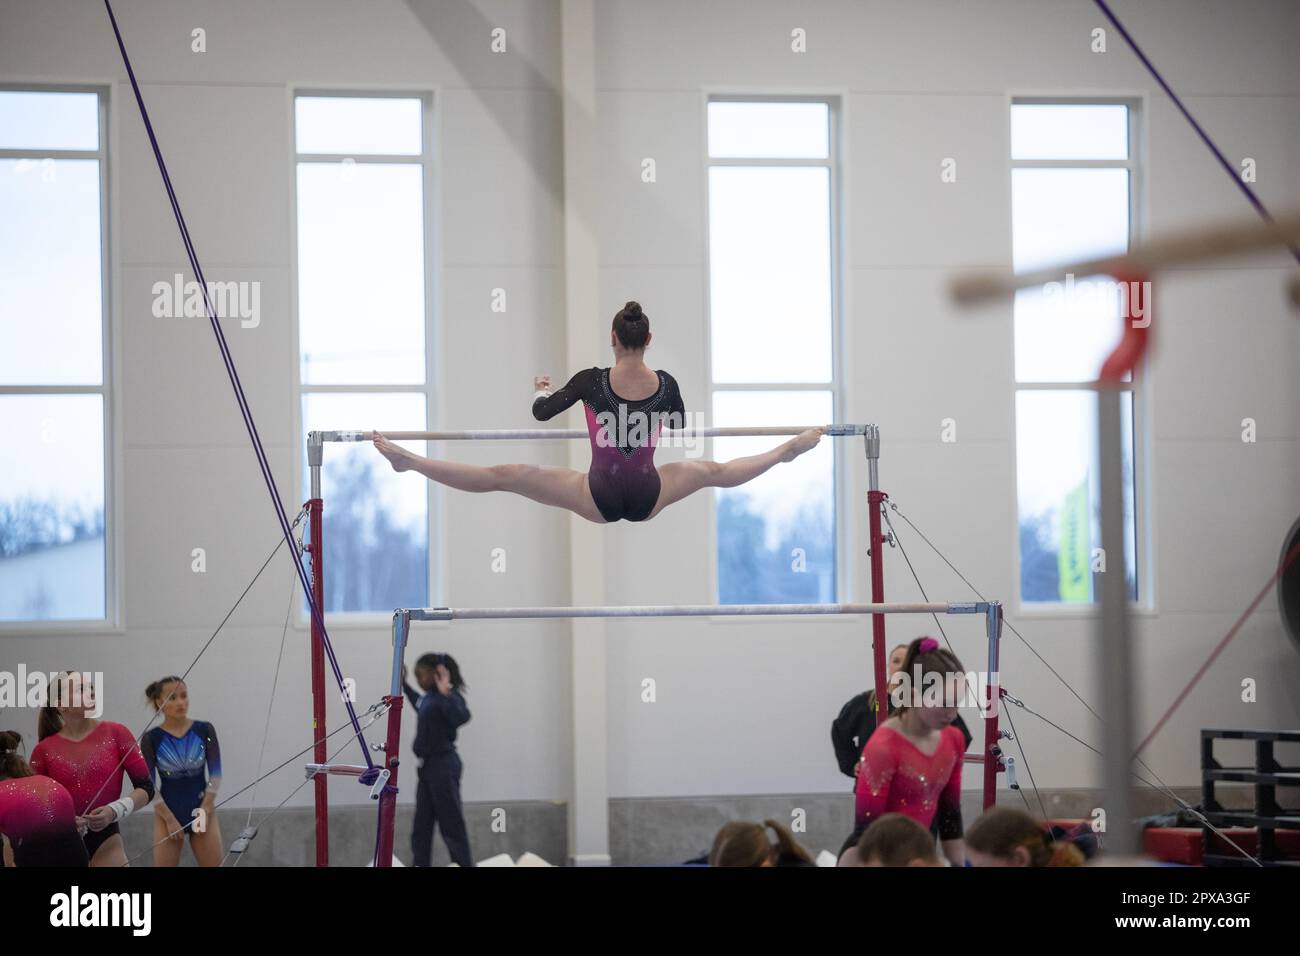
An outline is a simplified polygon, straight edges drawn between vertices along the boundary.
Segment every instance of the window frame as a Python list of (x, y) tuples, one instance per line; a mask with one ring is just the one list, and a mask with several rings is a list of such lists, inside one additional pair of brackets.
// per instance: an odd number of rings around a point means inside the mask
[(0, 148), (0, 159), (94, 159), (99, 163), (101, 328), (101, 383), (97, 385), (0, 385), (0, 395), (26, 395), (96, 394), (101, 396), (104, 491), (104, 614), (102, 618), (0, 621), (0, 637), (98, 633), (124, 634), (121, 568), (125, 567), (121, 534), (122, 504), (119, 491), (123, 486), (118, 435), (122, 434), (119, 408), (113, 396), (114, 383), (118, 380), (118, 358), (114, 346), (117, 339), (119, 310), (113, 276), (117, 268), (113, 194), (115, 183), (110, 173), (110, 157), (115, 147), (115, 125), (111, 124), (113, 80), (78, 83), (0, 81), (0, 92), (88, 93), (97, 96), (97, 149), (32, 149)]
[[(843, 123), (848, 99), (846, 90), (798, 93), (705, 89), (701, 98), (702, 161), (701, 178), (703, 246), (702, 305), (707, 406), (711, 418), (714, 398), (717, 392), (760, 392), (805, 391), (830, 392), (834, 422), (841, 422), (845, 403), (844, 349), (842, 316), (845, 284), (844, 245)], [(831, 378), (829, 382), (738, 382), (716, 383), (713, 378), (713, 342), (711, 284), (710, 170), (714, 167), (823, 167), (829, 170), (829, 214), (831, 330)], [(826, 159), (712, 157), (709, 152), (708, 104), (717, 102), (818, 103), (828, 106), (828, 150)], [(834, 577), (838, 602), (854, 601), (858, 579), (845, 564), (850, 541), (857, 541), (855, 530), (844, 526), (855, 510), (845, 507), (844, 490), (847, 486), (847, 455), (834, 448), (832, 476), (832, 526), (835, 530)], [(708, 496), (710, 513), (707, 540), (710, 555), (708, 584), (713, 601), (719, 600), (717, 493)], [(745, 622), (745, 617), (710, 618), (710, 622), (726, 626)], [(808, 618), (806, 623), (843, 625), (830, 616), (823, 618)], [(713, 458), (714, 439), (708, 438), (704, 454)]]
[[(306, 434), (303, 430), (303, 401), (308, 394), (424, 394), (426, 427), (433, 429), (440, 400), (436, 358), (440, 353), (437, 292), (443, 287), (440, 268), (441, 242), (435, 208), (440, 182), (440, 136), (435, 126), (437, 89), (417, 89), (405, 86), (378, 86), (351, 85), (345, 88), (290, 84), (287, 88), (290, 192), (289, 201), (290, 242), (289, 295), (292, 330), (292, 368), (293, 486), (296, 491), (304, 487)], [(300, 162), (340, 163), (347, 159), (359, 164), (399, 164), (422, 167), (424, 255), (423, 267), (425, 375), (423, 384), (391, 384), (305, 385), (301, 379), (301, 344), (299, 310), (298, 203), (297, 170)], [(418, 156), (378, 154), (347, 155), (297, 152), (296, 102), (299, 97), (420, 99), (421, 105), (421, 151)], [(435, 534), (433, 529), (445, 527), (443, 498), (434, 482), (427, 482), (426, 497), (428, 563), (427, 584), (430, 607), (442, 603), (447, 557), (446, 534)], [(331, 628), (346, 630), (369, 630), (391, 624), (391, 610), (383, 611), (327, 612)], [(299, 601), (291, 625), (303, 632), (311, 628), (311, 619)], [(366, 423), (333, 423), (330, 428), (352, 428)], [(330, 507), (327, 500), (324, 513), (327, 521)], [(331, 443), (326, 443), (324, 454), (329, 456)]]
[[(1148, 112), (1145, 92), (1138, 91), (1098, 94), (1008, 93), (1004, 109), (1007, 168), (1007, 223), (1009, 242), (1015, 244), (1012, 214), (1012, 183), (1014, 170), (1030, 168), (1049, 169), (1125, 168), (1129, 176), (1129, 231), (1127, 243), (1129, 249), (1146, 230), (1147, 192), (1145, 178)], [(1119, 105), (1128, 108), (1128, 155), (1125, 160), (1011, 159), (1011, 108), (1021, 105)], [(1150, 385), (1146, 377), (1149, 358), (1144, 356), (1129, 380), (1119, 387), (1132, 397), (1132, 453), (1135, 550), (1134, 574), (1138, 592), (1137, 600), (1128, 602), (1131, 612), (1142, 615), (1154, 615), (1158, 610), (1153, 558), (1154, 549), (1149, 502), (1153, 462), (1150, 420)], [(1013, 462), (1010, 503), (1016, 519), (1012, 540), (1016, 613), (1022, 617), (1060, 619), (1096, 617), (1097, 600), (1086, 603), (1026, 602), (1023, 597), (1020, 540), (1018, 423), (1015, 397), (1021, 392), (1098, 391), (1097, 382), (1018, 381), (1015, 370), (1015, 320), (1013, 299), (1009, 316), (1008, 345), (1012, 355), (1011, 400)]]

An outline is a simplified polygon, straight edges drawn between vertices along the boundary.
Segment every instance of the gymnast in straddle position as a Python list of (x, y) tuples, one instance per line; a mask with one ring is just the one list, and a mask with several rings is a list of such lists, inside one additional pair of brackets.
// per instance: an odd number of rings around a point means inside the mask
[(436, 460), (414, 454), (374, 431), (373, 443), (397, 471), (414, 470), (434, 481), (467, 492), (510, 491), (547, 505), (565, 508), (595, 523), (649, 520), (669, 505), (705, 488), (741, 486), (781, 462), (788, 462), (817, 445), (826, 429), (810, 428), (768, 452), (722, 463), (708, 460), (673, 462), (656, 469), (653, 458), (662, 427), (683, 427), (686, 412), (676, 381), (668, 372), (647, 368), (643, 355), (651, 340), (648, 318), (633, 300), (615, 315), (610, 336), (616, 364), (609, 368), (590, 368), (577, 373), (563, 388), (551, 394), (549, 378), (537, 378), (533, 414), (540, 421), (550, 420), (580, 400), (584, 405), (593, 458), (587, 474), (566, 468), (525, 464), (478, 466)]

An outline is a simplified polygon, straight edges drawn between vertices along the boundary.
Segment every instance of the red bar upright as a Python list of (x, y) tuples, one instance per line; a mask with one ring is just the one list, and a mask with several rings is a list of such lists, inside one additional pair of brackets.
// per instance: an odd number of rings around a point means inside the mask
[[(881, 508), (887, 496), (884, 492), (877, 490), (868, 490), (869, 522), (869, 550), (871, 569), (871, 599), (873, 603), (884, 603), (883, 576), (883, 552), (884, 542), (881, 523)], [(876, 726), (880, 726), (888, 717), (888, 671), (884, 614), (872, 614), (874, 682), (876, 697)]]
[[(320, 765), (327, 761), (325, 737), (326, 731), (326, 709), (323, 642), (316, 615), (311, 615), (311, 660), (313, 760)], [(310, 597), (318, 609), (320, 619), (324, 619), (323, 587), (322, 498), (313, 498), (308, 501), (310, 543), (304, 547), (311, 559), (313, 593)], [(319, 774), (314, 777), (316, 867), (328, 867), (329, 840), (328, 817), (328, 774)]]
[(380, 795), (379, 820), (379, 833), (375, 865), (379, 867), (392, 867), (396, 797), (398, 792), (398, 776), (401, 723), (403, 699), (401, 694), (385, 697), (385, 703), (389, 707), (385, 750), (384, 765), (390, 772), (390, 776)]

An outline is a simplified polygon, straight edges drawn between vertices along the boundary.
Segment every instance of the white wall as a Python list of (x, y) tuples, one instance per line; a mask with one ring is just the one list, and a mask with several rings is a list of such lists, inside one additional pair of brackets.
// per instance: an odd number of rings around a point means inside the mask
[[(591, 361), (600, 361), (610, 314), (628, 297), (643, 301), (656, 326), (655, 362), (675, 372), (690, 407), (706, 408), (704, 91), (827, 92), (843, 97), (845, 420), (883, 427), (882, 487), (987, 595), (1012, 602), (1017, 581), (1010, 309), (960, 314), (944, 297), (944, 281), (955, 269), (1009, 264), (1008, 96), (1017, 93), (1123, 93), (1144, 99), (1144, 229), (1152, 234), (1223, 216), (1250, 217), (1244, 200), (1113, 32), (1105, 55), (1088, 51), (1096, 8), (1084, 2), (602, 2), (597, 5), (601, 314), (591, 316)], [(524, 423), (534, 373), (565, 373), (562, 256), (558, 3), (167, 2), (118, 0), (118, 16), (208, 277), (263, 281), (263, 322), (257, 330), (226, 329), (286, 505), (296, 511), (292, 311), (290, 89), (301, 86), (413, 88), (434, 92), (439, 150), (438, 400), (444, 426), (499, 427)], [(277, 540), (275, 522), (205, 324), (150, 317), (150, 285), (181, 270), (182, 250), (101, 8), (67, 0), (0, 0), (0, 82), (111, 82), (114, 284), (125, 630), (87, 635), (0, 638), (4, 668), (105, 670), (109, 717), (141, 728), (148, 716), (138, 693), (150, 678), (184, 667)], [(1145, 382), (1140, 477), (1147, 485), (1156, 605), (1137, 625), (1138, 726), (1148, 728), (1267, 578), (1297, 507), (1297, 321), (1280, 294), (1289, 260), (1281, 253), (1171, 278), (1158, 289), (1154, 356)], [(830, 718), (869, 678), (868, 624), (813, 619), (799, 622), (610, 622), (608, 664), (610, 796), (842, 791), (827, 739)], [(1258, 195), (1274, 210), (1295, 202), (1300, 81), (1296, 15), (1292, 3), (1125, 0), (1116, 10), (1231, 157), (1258, 160)], [(564, 799), (569, 784), (569, 669), (564, 625), (473, 624), (417, 631), (416, 646), (455, 653), (469, 678), (474, 721), (463, 732), (465, 800)], [(524, 500), (456, 495), (445, 498), (445, 593), (456, 604), (569, 603), (565, 519)], [(1167, 783), (1196, 782), (1198, 727), (1296, 725), (1299, 666), (1270, 596), (1147, 754)], [(257, 587), (190, 679), (195, 711), (222, 731), (228, 783), (253, 777), (291, 571), (284, 560)], [(700, 495), (647, 524), (607, 528), (606, 603), (711, 602), (711, 498)], [(1099, 740), (1097, 723), (1009, 633), (1002, 672), (1008, 689), (1087, 740)], [(1010, 605), (1012, 623), (1090, 700), (1097, 700), (1090, 622), (1079, 618), (1025, 619)], [(1088, 786), (1101, 779), (1087, 752), (1027, 715), (1014, 715), (1039, 786)], [(267, 753), (281, 759), (309, 739), (306, 631), (292, 628)], [(853, 597), (866, 598), (865, 471), (859, 446), (842, 442), (850, 479), (841, 517)], [(383, 690), (389, 646), (386, 628), (334, 628), (337, 653), (366, 701)], [(904, 539), (932, 598), (966, 600), (969, 592), (912, 535)], [(459, 460), (564, 462), (558, 446), (455, 447)], [(947, 629), (970, 667), (983, 661), (979, 623), (959, 618)], [(886, 597), (919, 597), (897, 550), (887, 552)], [(300, 778), (290, 773), (264, 785), (257, 802), (278, 801)], [(489, 289), (511, 289), (510, 314), (488, 312)], [(487, 33), (505, 26), (512, 53), (491, 55)], [(490, 574), (490, 548), (508, 548), (510, 573)], [(891, 620), (890, 638), (907, 639), (929, 624)], [(791, 28), (808, 30), (808, 54), (789, 53)], [(208, 574), (190, 573), (190, 549), (207, 548)], [(956, 157), (959, 182), (940, 184), (938, 163)], [(958, 443), (938, 441), (943, 417), (958, 418)], [(1240, 681), (1259, 680), (1258, 704), (1240, 703)], [(190, 29), (207, 29), (208, 53), (190, 53)], [(639, 161), (655, 156), (659, 182), (641, 183)], [(1241, 418), (1258, 420), (1259, 442), (1239, 441)], [(640, 703), (642, 678), (657, 679), (658, 704)]]

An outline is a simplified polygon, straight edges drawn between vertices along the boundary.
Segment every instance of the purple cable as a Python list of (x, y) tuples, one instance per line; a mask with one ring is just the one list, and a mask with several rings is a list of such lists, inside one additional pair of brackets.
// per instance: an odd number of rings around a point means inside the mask
[[(276, 485), (230, 352), (210, 299), (208, 287), (172, 184), (111, 5), (111, 0), (104, 1), (147, 135), (157, 162), (181, 236), (190, 265), (202, 291), (206, 310), (224, 363), (278, 519), (305, 593), (310, 595), (312, 590)], [(323, 644), (340, 689), (344, 689), (344, 679), (327, 632), (322, 614), (314, 600), (308, 601), (312, 616), (320, 630)], [(345, 692), (344, 703), (368, 767), (374, 768), (354, 707)]]
[[(1094, 0), (1095, 4), (1118, 31), (1148, 71), (1170, 98), (1201, 139), (1210, 150), (1235, 184), (1242, 190), (1251, 204), (1267, 222), (1274, 223), (1273, 217), (1248, 184), (1244, 181), (1201, 125), (1186, 108), (1181, 100), (1110, 8), (1105, 0)], [(1288, 243), (1287, 247), (1300, 263), (1300, 246)]]

